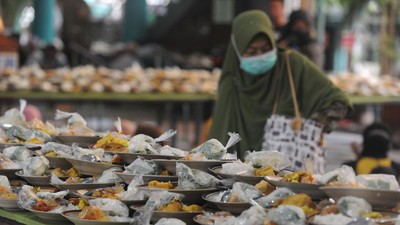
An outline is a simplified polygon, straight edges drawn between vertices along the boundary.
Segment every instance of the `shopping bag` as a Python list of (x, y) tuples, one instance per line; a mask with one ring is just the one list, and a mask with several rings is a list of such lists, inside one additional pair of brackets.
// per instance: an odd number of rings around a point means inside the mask
[(276, 114), (278, 104), (280, 95), (279, 90), (276, 96), (273, 112), (271, 117), (267, 119), (264, 129), (264, 138), (262, 146), (262, 150), (276, 150), (283, 153), (290, 161), (292, 165), (290, 169), (295, 171), (300, 170), (304, 170), (316, 174), (320, 174), (324, 173), (325, 157), (325, 149), (323, 145), (323, 125), (316, 121), (310, 119), (302, 118), (299, 110), (295, 88), (290, 65), (289, 57), (290, 51), (285, 53), (287, 71), (295, 113), (295, 117)]
[[(325, 157), (325, 149), (323, 145), (323, 125), (315, 121), (308, 119), (301, 118), (301, 126), (299, 130), (293, 129), (293, 122), (295, 118), (274, 114), (267, 121), (264, 130), (264, 141), (262, 145), (262, 150), (276, 150), (284, 154), (288, 158), (292, 165), (290, 169), (295, 171), (302, 170), (307, 170), (316, 174), (320, 174), (324, 173)], [(312, 168), (307, 167), (306, 162), (312, 162)]]

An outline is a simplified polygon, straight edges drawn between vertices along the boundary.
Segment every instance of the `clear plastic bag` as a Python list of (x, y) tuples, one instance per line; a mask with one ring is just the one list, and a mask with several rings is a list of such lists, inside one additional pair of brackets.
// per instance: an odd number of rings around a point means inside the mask
[(27, 148), (28, 147), (22, 146), (12, 146), (8, 147), (3, 150), (3, 154), (9, 158), (9, 159), (18, 161), (23, 162), (27, 160), (32, 157), (32, 151)]
[(163, 218), (159, 220), (155, 225), (186, 225), (186, 223), (178, 219), (174, 218)]
[(199, 153), (203, 155), (206, 159), (211, 160), (216, 160), (223, 159), (224, 157), (227, 153), (227, 149), (228, 149), (232, 146), (237, 143), (241, 140), (239, 134), (231, 132), (227, 133), (230, 137), (225, 147), (224, 145), (223, 147), (222, 143), (215, 139), (211, 139), (191, 150), (190, 155)]
[(58, 155), (64, 157), (68, 156), (69, 158), (72, 154), (72, 150), (71, 146), (69, 146), (62, 144), (54, 142), (48, 142), (41, 147), (41, 151), (44, 155), (48, 153), (53, 151)]
[(187, 166), (184, 164), (180, 163), (176, 163), (176, 173), (178, 177), (178, 188), (183, 189), (190, 190), (216, 187), (221, 181), (213, 176), (203, 171), (198, 170), (196, 169), (192, 169)]
[(6, 156), (4, 154), (0, 153), (0, 169), (18, 169), (22, 168), (20, 164), (14, 162)]
[(11, 189), (11, 187), (8, 179), (7, 176), (1, 175), (0, 176), (0, 186), (5, 188), (7, 189)]
[(24, 125), (25, 121), (25, 117), (23, 113), (24, 110), (27, 104), (27, 101), (23, 99), (20, 99), (20, 109), (18, 110), (17, 108), (13, 108), (6, 111), (3, 116), (0, 117), (0, 124), (4, 124), (19, 125)]
[(278, 225), (305, 225), (306, 223), (305, 221), (306, 217), (302, 209), (299, 207), (292, 205), (281, 205), (276, 208), (272, 209), (268, 212), (268, 218), (272, 221), (276, 223)]
[(247, 163), (244, 163), (239, 160), (239, 161), (234, 162), (230, 163), (226, 163), (222, 164), (222, 168), (221, 172), (223, 173), (230, 174), (234, 174), (249, 175), (253, 175), (253, 166)]
[(285, 155), (280, 152), (272, 150), (268, 150), (270, 151), (257, 151), (249, 152), (249, 151), (245, 153), (245, 162), (251, 163), (254, 167), (260, 168), (264, 168), (270, 166), (274, 168), (275, 170), (279, 171), (290, 166), (291, 164)]
[(112, 171), (116, 171), (120, 169), (121, 168), (111, 168), (104, 171), (103, 171), (102, 175), (98, 178), (96, 182), (99, 183), (112, 183), (123, 182), (122, 178), (120, 177)]
[(90, 207), (91, 206), (99, 208), (104, 211), (108, 212), (110, 216), (114, 216), (127, 217), (129, 216), (129, 210), (127, 206), (125, 204), (118, 200), (107, 198), (96, 198), (98, 199), (93, 199), (89, 200)]
[(384, 174), (366, 174), (364, 175), (360, 175), (356, 176), (356, 182), (365, 186), (365, 187), (377, 189), (386, 190), (399, 190), (399, 184), (395, 176), (394, 175)]
[(316, 179), (316, 183), (323, 184), (329, 184), (327, 183), (332, 182), (336, 181), (340, 183), (345, 184), (355, 183), (356, 181), (356, 177), (355, 172), (353, 168), (346, 165), (343, 165), (342, 167), (326, 173), (322, 175), (314, 175), (312, 176)]
[(372, 211), (372, 206), (365, 200), (361, 198), (350, 196), (346, 196), (341, 198), (337, 201), (337, 206), (339, 210), (339, 212), (346, 216), (353, 217), (351, 218), (356, 218), (360, 217), (364, 214)]
[(294, 192), (287, 188), (278, 188), (272, 192), (268, 195), (260, 198), (256, 200), (260, 205), (264, 205), (269, 204), (273, 201), (274, 201), (285, 198), (289, 196), (291, 196), (295, 194)]
[(25, 162), (24, 161), (23, 172), (25, 175), (34, 176), (42, 176), (46, 174), (49, 168), (49, 163), (48, 159), (43, 156), (39, 156), (30, 158)]
[(231, 190), (228, 200), (228, 202), (234, 202), (249, 203), (251, 202), (250, 198), (251, 199), (257, 198), (262, 196), (262, 194), (255, 186), (240, 182), (237, 182), (233, 184), (233, 188)]
[(124, 173), (134, 174), (143, 175), (156, 175), (160, 173), (161, 171), (161, 169), (158, 164), (150, 160), (147, 160), (142, 157), (139, 156), (138, 158), (129, 165), (125, 167), (125, 169)]

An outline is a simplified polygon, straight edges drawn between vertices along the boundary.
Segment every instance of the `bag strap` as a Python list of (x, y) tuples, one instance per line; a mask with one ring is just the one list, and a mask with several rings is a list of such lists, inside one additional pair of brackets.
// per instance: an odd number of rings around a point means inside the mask
[(294, 83), (293, 78), (292, 72), (290, 64), (290, 60), (289, 56), (290, 54), (290, 50), (286, 52), (285, 51), (286, 64), (286, 68), (287, 66), (289, 80), (291, 92), (295, 113), (295, 118), (293, 122), (292, 126), (294, 130), (300, 130), (301, 128), (301, 113), (300, 113), (298, 104), (296, 92)]
[(276, 114), (279, 106), (279, 103), (281, 92), (283, 80), (282, 75), (284, 72), (285, 64), (281, 64), (279, 70), (279, 75), (278, 73), (279, 78), (279, 82), (278, 84), (279, 86), (276, 94), (274, 103), (273, 107), (272, 114)]

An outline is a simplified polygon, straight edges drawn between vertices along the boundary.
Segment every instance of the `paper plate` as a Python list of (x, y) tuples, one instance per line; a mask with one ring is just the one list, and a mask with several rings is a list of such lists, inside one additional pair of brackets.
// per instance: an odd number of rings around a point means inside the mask
[(10, 180), (18, 178), (18, 175), (17, 177), (16, 172), (23, 170), (21, 169), (0, 169), (0, 175), (4, 175), (5, 176)]
[(53, 222), (69, 222), (69, 220), (64, 217), (61, 213), (56, 213), (41, 211), (30, 209), (25, 209), (33, 213), (38, 217), (46, 221)]
[(80, 184), (82, 183), (74, 184), (55, 184), (51, 183), (49, 184), (55, 187), (56, 187), (61, 190), (72, 190), (89, 189), (93, 189), (106, 187), (110, 187), (115, 186), (115, 183), (92, 183)]
[[(147, 183), (153, 180), (162, 181), (162, 182), (166, 182), (171, 181), (169, 182), (174, 182), (178, 180), (178, 177), (176, 176), (157, 175), (156, 175), (142, 175), (142, 178), (145, 183)], [(120, 171), (114, 171), (114, 173), (121, 177), (124, 181), (126, 184), (130, 184), (134, 177), (139, 175), (124, 173)]]
[(348, 196), (352, 196), (362, 198), (368, 202), (376, 209), (386, 209), (396, 207), (399, 202), (400, 204), (400, 191), (385, 190), (373, 189), (364, 188), (342, 187), (336, 187), (327, 186), (319, 188), (324, 192), (330, 197), (337, 201), (340, 197)]
[(210, 172), (209, 168), (213, 168), (221, 165), (227, 162), (228, 161), (212, 160), (203, 160), (199, 161), (193, 160), (169, 160), (155, 159), (151, 161), (153, 161), (158, 164), (161, 165), (172, 174), (176, 174), (176, 164), (177, 162), (182, 163), (186, 165), (192, 169), (197, 169), (206, 172), (210, 173)]
[(183, 199), (183, 203), (188, 204), (196, 204), (200, 205), (204, 203), (205, 203), (205, 201), (202, 197), (203, 194), (207, 194), (218, 191), (220, 189), (218, 188), (214, 188), (198, 189), (194, 190), (174, 189), (165, 189), (149, 187), (148, 186), (147, 184), (143, 184), (145, 185), (140, 185), (136, 188), (143, 190), (150, 191), (155, 191), (166, 190), (170, 192), (183, 194), (185, 196)]
[(240, 214), (244, 211), (248, 209), (252, 206), (250, 203), (232, 203), (217, 201), (217, 196), (221, 193), (219, 192), (213, 192), (215, 193), (206, 194), (202, 196), (205, 201), (215, 204), (219, 209), (223, 211), (227, 211), (233, 214), (239, 215)]
[(266, 176), (265, 179), (271, 184), (276, 187), (284, 187), (288, 188), (294, 192), (297, 193), (304, 193), (308, 195), (313, 199), (324, 199), (328, 198), (328, 195), (323, 191), (319, 189), (322, 185), (303, 183), (298, 183), (288, 182), (282, 181), (282, 177), (274, 176)]
[(74, 143), (77, 143), (79, 147), (84, 147), (86, 148), (91, 146), (95, 144), (101, 138), (97, 136), (66, 136), (60, 135), (58, 136), (52, 136), (52, 141), (55, 142), (70, 146)]
[(71, 211), (66, 211), (62, 212), (62, 216), (63, 216), (72, 222), (76, 225), (130, 225), (130, 222), (119, 222), (101, 221), (89, 220), (81, 219), (77, 217), (79, 213), (82, 210), (69, 210)]
[(71, 159), (69, 158), (67, 159), (79, 173), (84, 175), (99, 176), (106, 170), (112, 168), (116, 167), (120, 169), (122, 169), (122, 165), (113, 164), (109, 164), (97, 162), (93, 162), (75, 159)]
[(15, 175), (20, 177), (27, 181), (29, 184), (37, 186), (49, 186), (50, 180), (50, 176), (31, 176), (22, 174), (22, 170), (19, 171), (15, 173)]
[(74, 166), (65, 158), (64, 157), (60, 157), (46, 156), (46, 157), (49, 161), (50, 164), (52, 168), (60, 168), (64, 170), (67, 170)]
[(156, 159), (181, 159), (184, 157), (165, 155), (147, 154), (132, 153), (116, 152), (114, 153), (120, 156), (119, 157), (123, 160), (123, 162), (127, 164), (131, 164), (134, 161), (140, 156), (144, 158), (149, 160)]

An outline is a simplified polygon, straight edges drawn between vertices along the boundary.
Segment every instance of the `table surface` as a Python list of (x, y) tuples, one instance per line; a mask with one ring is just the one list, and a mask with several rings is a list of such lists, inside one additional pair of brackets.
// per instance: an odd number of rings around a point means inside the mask
[[(8, 224), (6, 222), (2, 223), (1, 217), (6, 218), (19, 223), (29, 225), (59, 225), (62, 223), (53, 223), (43, 220), (39, 218), (34, 214), (30, 212), (24, 211), (8, 211), (1, 209), (0, 210), (0, 224), (4, 224), (4, 223)], [(73, 223), (65, 222), (61, 224), (65, 225), (73, 225)]]

